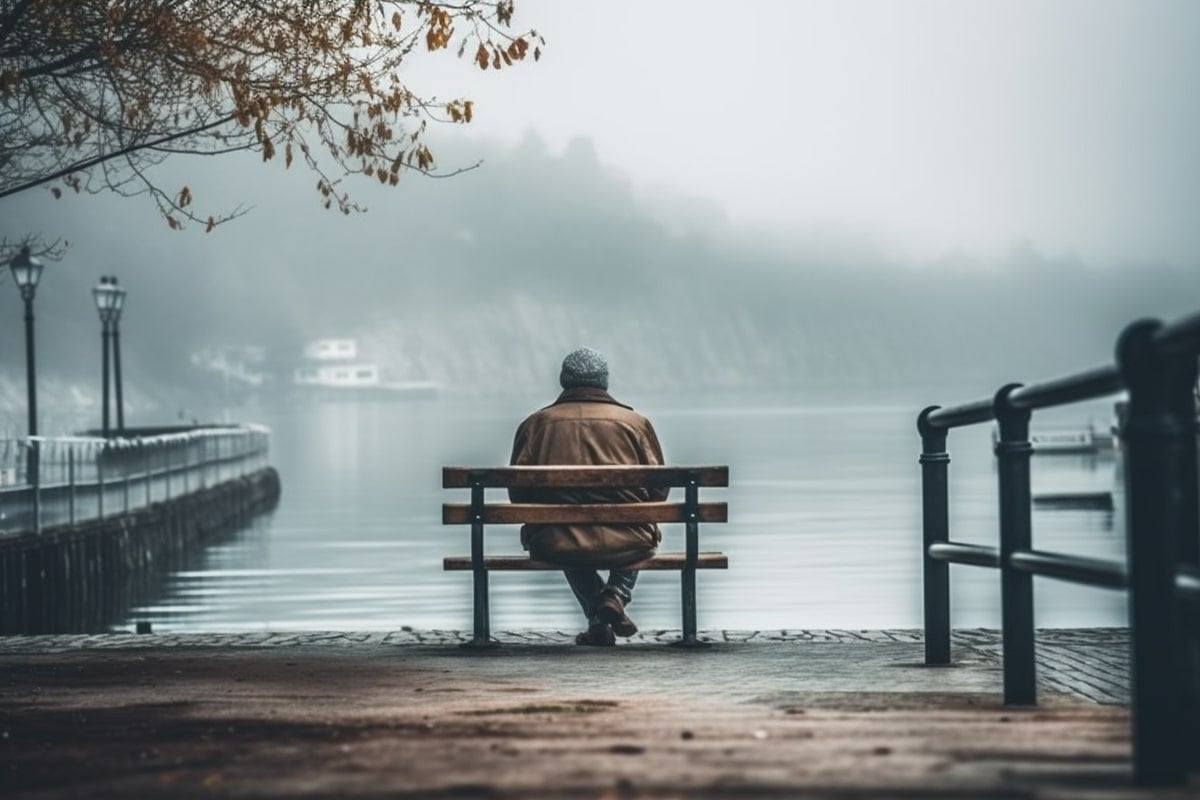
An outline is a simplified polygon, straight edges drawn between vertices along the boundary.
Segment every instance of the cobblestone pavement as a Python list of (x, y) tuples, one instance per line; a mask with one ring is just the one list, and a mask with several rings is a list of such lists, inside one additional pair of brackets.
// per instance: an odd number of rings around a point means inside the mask
[[(407, 628), (391, 632), (262, 632), (230, 633), (53, 635), (0, 637), (0, 653), (60, 653), (93, 648), (222, 648), (309, 647), (372, 648), (406, 645), (460, 645), (470, 641), (470, 632), (447, 630), (419, 630)], [(1039, 683), (1045, 690), (1102, 704), (1125, 705), (1129, 699), (1128, 630), (1123, 628), (1093, 628), (1089, 629), (1048, 629), (1037, 632), (1037, 663)], [(789, 643), (886, 644), (890, 643), (919, 644), (924, 640), (920, 629), (830, 630), (718, 630), (701, 632), (701, 640), (713, 643), (746, 644)], [(952, 644), (955, 662), (977, 662), (989, 670), (1000, 666), (1002, 646), (999, 631), (992, 629), (967, 629), (954, 632)], [(575, 631), (502, 631), (493, 637), (502, 645), (572, 645)], [(642, 632), (627, 640), (630, 646), (664, 644), (678, 641), (681, 631), (668, 629)]]

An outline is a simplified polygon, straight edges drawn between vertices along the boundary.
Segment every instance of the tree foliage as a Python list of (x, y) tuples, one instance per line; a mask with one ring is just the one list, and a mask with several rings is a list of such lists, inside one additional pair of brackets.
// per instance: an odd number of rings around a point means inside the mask
[(343, 183), (352, 174), (395, 187), (405, 171), (441, 176), (425, 137), (428, 121), (469, 124), (475, 111), (470, 99), (441, 100), (410, 87), (401, 75), (404, 62), (419, 52), (467, 55), (482, 69), (502, 69), (531, 56), (536, 60), (544, 43), (535, 31), (512, 31), (513, 0), (464, 0), (454, 3), (383, 0), (0, 0), (0, 198), (44, 184), (57, 196), (66, 191), (151, 196), (172, 229), (194, 221), (209, 229), (240, 212), (236, 209), (216, 216), (198, 211), (190, 187), (164, 187), (155, 181), (150, 168), (173, 154), (215, 155), (249, 150), (289, 168), (295, 163), (313, 171), (322, 205), (347, 213), (358, 208)]

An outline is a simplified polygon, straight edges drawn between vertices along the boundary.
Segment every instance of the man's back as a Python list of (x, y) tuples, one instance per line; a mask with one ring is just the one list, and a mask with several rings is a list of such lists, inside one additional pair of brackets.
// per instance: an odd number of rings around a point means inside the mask
[[(565, 389), (555, 403), (529, 416), (516, 431), (511, 463), (517, 465), (661, 465), (664, 459), (654, 430), (647, 418), (612, 398), (606, 390), (586, 385)], [(605, 567), (630, 563), (653, 554), (661, 537), (656, 525), (526, 525), (522, 531), (522, 543), (534, 557), (569, 565)], [(509, 491), (512, 499), (518, 502), (570, 502), (579, 503), (634, 502), (666, 499), (666, 491), (652, 493), (644, 489), (586, 489), (536, 492)]]
[(631, 408), (618, 402), (604, 390), (590, 387), (579, 387), (563, 391), (555, 403), (533, 414), (519, 427), (515, 438), (514, 453), (519, 451), (527, 464), (613, 465), (657, 464), (662, 462), (661, 450), (650, 422)]

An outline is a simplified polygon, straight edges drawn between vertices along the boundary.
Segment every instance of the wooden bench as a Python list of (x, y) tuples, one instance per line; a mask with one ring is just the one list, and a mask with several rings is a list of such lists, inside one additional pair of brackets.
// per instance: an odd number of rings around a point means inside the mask
[[(698, 523), (727, 522), (726, 502), (699, 502), (699, 487), (728, 487), (728, 466), (682, 467), (648, 466), (528, 466), (524, 467), (443, 467), (443, 489), (470, 489), (470, 502), (443, 504), (443, 525), (471, 525), (471, 555), (444, 558), (444, 570), (473, 571), (473, 646), (494, 645), (490, 637), (488, 575), (490, 571), (562, 570), (564, 566), (531, 559), (526, 556), (484, 556), (484, 525), (492, 524), (685, 523), (685, 546), (683, 552), (661, 552), (651, 558), (621, 568), (636, 570), (677, 570), (681, 572), (682, 599), (682, 645), (698, 645), (696, 625), (696, 569), (726, 569), (729, 561), (722, 552), (699, 552)], [(484, 489), (595, 489), (628, 487), (661, 488), (683, 487), (685, 496), (683, 503), (659, 502), (580, 504), (486, 503)]]

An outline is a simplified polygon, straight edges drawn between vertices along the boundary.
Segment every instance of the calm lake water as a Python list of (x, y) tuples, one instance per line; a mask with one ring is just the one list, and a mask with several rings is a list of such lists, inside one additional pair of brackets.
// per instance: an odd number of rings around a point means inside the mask
[[(283, 495), (277, 508), (170, 579), (165, 596), (154, 605), (135, 609), (129, 621), (151, 619), (156, 631), (349, 630), (416, 628), (470, 629), (470, 573), (441, 571), (442, 556), (469, 554), (469, 528), (439, 524), (442, 501), (466, 502), (466, 493), (440, 489), (441, 465), (506, 463), (514, 428), (526, 414), (554, 398), (460, 398), (407, 402), (323, 403), (245, 415), (272, 427), (272, 462), (282, 475)], [(731, 569), (698, 574), (700, 628), (918, 627), (921, 623), (919, 442), (914, 423), (919, 404), (840, 405), (744, 396), (702, 398), (680, 397), (627, 398), (652, 419), (671, 464), (730, 464), (731, 488), (702, 491), (701, 498), (728, 500), (730, 523), (701, 527), (701, 548), (725, 551)], [(1122, 506), (1113, 457), (1109, 456), (1035, 456), (1033, 493), (1116, 488), (1117, 511), (1034, 508), (1035, 547), (1105, 558), (1123, 558)], [(997, 521), (989, 426), (977, 426), (950, 434), (952, 538), (995, 545)], [(498, 573), (491, 576), (493, 629), (580, 629), (583, 620), (560, 574)], [(1124, 625), (1126, 608), (1120, 593), (1037, 579), (1037, 623), (1042, 626)], [(999, 626), (998, 572), (963, 566), (952, 568), (953, 623), (957, 626)], [(642, 575), (630, 613), (646, 629), (679, 627), (678, 573), (647, 573)], [(1033, 424), (1108, 422), (1106, 405), (1042, 414)], [(516, 526), (489, 527), (490, 552), (519, 553)], [(664, 550), (682, 550), (682, 526), (664, 526)]]

